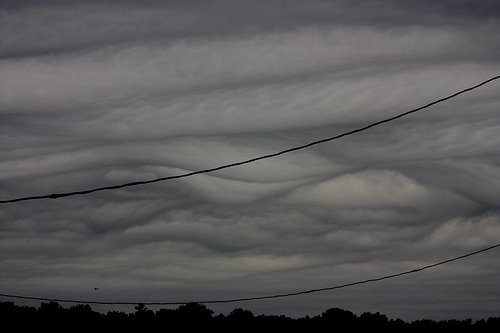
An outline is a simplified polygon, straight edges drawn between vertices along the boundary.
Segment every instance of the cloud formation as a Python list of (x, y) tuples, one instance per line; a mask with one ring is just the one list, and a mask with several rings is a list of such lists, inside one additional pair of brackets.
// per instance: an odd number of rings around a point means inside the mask
[[(0, 1), (0, 197), (5, 198), (75, 190), (171, 175), (250, 158), (330, 136), (424, 104), (498, 74), (500, 6), (492, 1), (441, 1), (323, 1), (160, 2), (66, 1)], [(451, 257), (500, 240), (500, 157), (499, 83), (495, 83), (399, 121), (325, 145), (236, 168), (185, 179), (66, 199), (4, 205), (0, 211), (0, 285), (3, 292), (83, 299), (168, 301), (249, 296), (314, 288), (391, 273)], [(493, 315), (500, 304), (490, 296), (500, 292), (495, 279), (500, 268), (493, 253), (399, 280), (330, 293), (243, 305), (254, 311), (305, 315), (336, 306), (357, 311), (378, 311), (408, 319), (426, 316), (437, 318)]]

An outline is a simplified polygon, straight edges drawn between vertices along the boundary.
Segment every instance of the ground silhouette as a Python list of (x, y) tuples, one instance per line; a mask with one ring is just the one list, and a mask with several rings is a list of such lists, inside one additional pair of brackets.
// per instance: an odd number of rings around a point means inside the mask
[(240, 308), (236, 308), (227, 315), (222, 314), (214, 315), (213, 311), (201, 304), (193, 303), (182, 305), (175, 309), (160, 309), (156, 311), (150, 310), (143, 304), (138, 304), (135, 308), (135, 312), (129, 313), (114, 311), (103, 313), (96, 312), (88, 305), (79, 304), (66, 308), (55, 302), (41, 303), (39, 307), (17, 305), (13, 302), (0, 302), (0, 320), (3, 327), (11, 327), (21, 330), (33, 329), (38, 331), (47, 329), (51, 332), (56, 331), (70, 331), (107, 330), (133, 332), (148, 330), (168, 332), (173, 331), (187, 331), (248, 332), (279, 331), (296, 332), (341, 332), (355, 330), (355, 331), (418, 332), (429, 330), (437, 330), (441, 332), (500, 332), (500, 317), (492, 317), (473, 322), (471, 319), (434, 321), (426, 319), (407, 322), (400, 319), (389, 319), (385, 314), (366, 312), (358, 316), (347, 310), (336, 308), (331, 308), (316, 316), (307, 316), (295, 319), (282, 315), (254, 315), (251, 311)]

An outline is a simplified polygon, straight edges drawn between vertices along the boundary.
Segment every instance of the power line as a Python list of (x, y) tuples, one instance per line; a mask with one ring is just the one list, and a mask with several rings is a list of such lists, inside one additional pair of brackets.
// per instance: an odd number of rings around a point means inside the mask
[(63, 303), (78, 303), (89, 304), (112, 305), (133, 305), (141, 303), (147, 305), (180, 305), (194, 302), (195, 303), (204, 304), (225, 303), (229, 303), (260, 300), (281, 298), (328, 291), (345, 288), (357, 285), (365, 284), (394, 278), (419, 272), (456, 261), (485, 252), (500, 247), (500, 243), (456, 257), (418, 268), (380, 277), (367, 279), (359, 281), (315, 289), (293, 292), (260, 296), (236, 298), (219, 300), (208, 300), (176, 302), (123, 302), (101, 301), (94, 301), (67, 299), (50, 298), (4, 294), (0, 294), (0, 296), (10, 298), (45, 301), (55, 301)]
[(116, 185), (100, 187), (84, 190), (68, 192), (21, 197), (12, 199), (1, 200), (0, 204), (4, 204), (24, 201), (46, 199), (55, 199), (72, 196), (88, 194), (101, 191), (110, 190), (114, 190), (129, 187), (154, 183), (164, 181), (188, 177), (200, 174), (209, 173), (254, 162), (260, 160), (267, 159), (295, 151), (304, 149), (312, 146), (331, 141), (350, 135), (367, 130), (371, 128), (400, 118), (453, 98), (464, 93), (471, 91), (484, 85), (500, 78), (500, 76), (496, 76), (474, 86), (462, 90), (446, 97), (437, 100), (420, 107), (408, 111), (389, 118), (384, 119), (356, 129), (334, 136), (305, 144), (274, 153), (268, 154), (238, 162), (228, 164), (220, 166), (177, 175), (157, 178), (149, 180), (124, 183)]

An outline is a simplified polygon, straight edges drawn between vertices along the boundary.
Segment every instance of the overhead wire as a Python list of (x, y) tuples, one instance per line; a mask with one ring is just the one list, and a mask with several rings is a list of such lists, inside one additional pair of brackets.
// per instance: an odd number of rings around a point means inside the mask
[(347, 283), (332, 286), (286, 293), (281, 293), (259, 296), (222, 299), (204, 300), (175, 301), (163, 302), (131, 301), (124, 302), (106, 301), (95, 301), (71, 299), (55, 298), (28, 296), (0, 293), (0, 297), (12, 298), (29, 300), (44, 301), (54, 301), (62, 303), (96, 304), (103, 305), (134, 305), (138, 304), (151, 305), (179, 305), (191, 303), (205, 304), (230, 303), (252, 301), (282, 298), (335, 290), (390, 279), (416, 273), (464, 259), (500, 247), (500, 243), (452, 258), (435, 263), (404, 271), (398, 273)]
[(247, 164), (261, 160), (272, 158), (281, 155), (338, 139), (347, 136), (364, 131), (376, 126), (387, 123), (422, 110), (460, 95), (478, 88), (500, 78), (499, 75), (468, 88), (459, 91), (451, 95), (434, 101), (419, 107), (388, 118), (383, 119), (365, 126), (352, 130), (330, 137), (308, 143), (303, 145), (297, 146), (277, 152), (260, 156), (245, 160), (219, 166), (186, 173), (177, 175), (163, 177), (147, 180), (130, 182), (114, 185), (98, 187), (84, 190), (29, 196), (0, 200), (0, 204), (5, 204), (26, 201), (46, 199), (55, 199), (79, 195), (83, 195), (101, 191), (114, 190), (135, 186), (150, 184), (170, 180), (184, 178), (200, 174), (210, 173), (221, 170)]

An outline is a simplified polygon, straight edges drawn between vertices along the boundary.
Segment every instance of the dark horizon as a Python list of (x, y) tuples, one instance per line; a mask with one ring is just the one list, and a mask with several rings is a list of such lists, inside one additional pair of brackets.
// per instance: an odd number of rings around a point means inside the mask
[(388, 318), (385, 314), (377, 312), (364, 312), (360, 314), (355, 314), (348, 310), (337, 308), (330, 308), (317, 315), (292, 318), (281, 314), (255, 314), (248, 310), (238, 306), (226, 314), (216, 314), (208, 307), (202, 304), (192, 303), (183, 304), (175, 308), (163, 308), (152, 310), (140, 303), (136, 305), (133, 312), (124, 312), (113, 310), (106, 312), (97, 312), (87, 304), (79, 304), (68, 307), (61, 306), (58, 302), (42, 302), (38, 307), (17, 305), (13, 302), (0, 302), (0, 316), (3, 325), (11, 325), (19, 329), (33, 327), (39, 329), (45, 327), (52, 327), (55, 331), (68, 325), (78, 325), (79, 330), (97, 328), (130, 331), (141, 329), (201, 329), (205, 331), (217, 330), (222, 331), (259, 332), (278, 329), (289, 331), (298, 331), (323, 329), (350, 330), (381, 330), (385, 332), (418, 331), (433, 329), (437, 329), (441, 332), (494, 332), (500, 329), (500, 316), (479, 319), (474, 321), (469, 318), (465, 319), (430, 320), (426, 318), (410, 321), (405, 321), (398, 318)]

